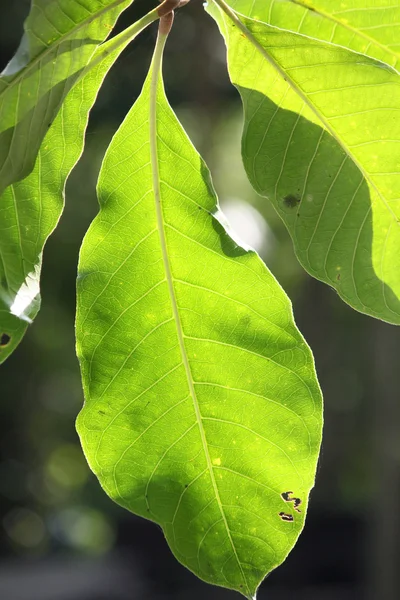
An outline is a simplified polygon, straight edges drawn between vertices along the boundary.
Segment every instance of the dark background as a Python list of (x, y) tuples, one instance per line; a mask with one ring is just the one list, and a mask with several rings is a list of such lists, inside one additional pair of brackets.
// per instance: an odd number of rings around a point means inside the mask
[[(169, 98), (196, 145), (209, 163), (222, 206), (241, 236), (255, 246), (293, 301), (296, 322), (314, 351), (318, 374), (325, 398), (325, 427), (323, 448), (305, 530), (286, 562), (268, 577), (261, 587), (258, 599), (393, 600), (400, 599), (400, 330), (352, 311), (329, 287), (310, 278), (297, 264), (287, 232), (266, 199), (258, 198), (248, 184), (240, 160), (241, 105), (238, 95), (228, 81), (223, 43), (212, 20), (204, 13), (201, 0), (193, 0), (178, 14), (166, 52), (165, 77)], [(140, 91), (148, 67), (156, 33), (155, 24), (126, 50), (104, 85), (91, 118), (84, 156), (68, 182), (65, 214), (45, 250), (42, 286), (43, 308), (18, 350), (0, 369), (0, 600), (128, 600), (195, 599), (227, 600), (236, 594), (202, 583), (174, 560), (158, 527), (124, 511), (107, 498), (86, 465), (73, 424), (83, 401), (78, 368), (74, 350), (74, 314), (77, 255), (82, 238), (97, 209), (95, 183), (104, 149)], [(29, 0), (0, 0), (0, 70), (16, 50), (29, 7)], [(138, 0), (120, 19), (118, 31), (157, 2)]]

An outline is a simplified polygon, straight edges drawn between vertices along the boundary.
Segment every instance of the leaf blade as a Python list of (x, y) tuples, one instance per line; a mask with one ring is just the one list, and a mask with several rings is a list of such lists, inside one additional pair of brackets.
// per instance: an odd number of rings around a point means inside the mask
[(0, 364), (6, 360), (19, 344), (40, 308), (40, 285), (41, 257), (46, 241), (56, 226), (63, 210), (65, 186), (70, 173), (79, 159), (83, 150), (85, 133), (90, 112), (106, 74), (123, 50), (142, 29), (157, 18), (153, 11), (98, 49), (87, 69), (86, 75), (72, 89), (47, 134), (37, 156), (34, 168), (30, 175), (6, 188), (0, 198), (0, 334), (8, 335), (9, 341), (0, 348)]
[(79, 79), (99, 44), (107, 37), (120, 13), (134, 0), (57, 0), (51, 3), (47, 0), (38, 0), (32, 7), (24, 26), (25, 33), (17, 53), (0, 76), (0, 194), (8, 186), (28, 175), (33, 168), (40, 145), (48, 129), (56, 116), (65, 97)]
[(297, 33), (339, 45), (370, 56), (385, 62), (398, 70), (400, 55), (398, 50), (396, 25), (400, 22), (400, 6), (392, 4), (390, 0), (379, 0), (379, 7), (376, 2), (370, 3), (365, 0), (352, 0), (344, 7), (340, 4), (325, 0), (269, 0), (230, 0), (229, 5), (237, 12), (251, 18)]
[[(76, 424), (88, 462), (111, 498), (128, 509), (160, 524), (176, 557), (201, 578), (252, 597), (265, 574), (284, 560), (302, 530), (309, 491), (313, 484), (321, 434), (321, 398), (309, 350), (294, 324), (289, 300), (255, 253), (245, 251), (233, 242), (215, 217), (217, 202), (208, 171), (188, 139), (168, 104), (154, 64), (142, 93), (113, 140), (104, 161), (98, 185), (100, 212), (87, 233), (81, 252), (78, 283), (77, 344), (86, 400)], [(280, 494), (290, 491), (303, 503), (298, 513), (292, 500), (284, 500)], [(149, 102), (157, 109), (149, 113)]]
[[(399, 177), (398, 173), (400, 132), (396, 115), (400, 107), (399, 74), (388, 66), (362, 55), (237, 15), (211, 7), (212, 14), (220, 24), (228, 45), (228, 60), (231, 79), (241, 92), (245, 113), (245, 123), (242, 152), (247, 174), (256, 191), (270, 199), (285, 223), (293, 239), (296, 255), (303, 266), (311, 275), (335, 288), (343, 299), (357, 310), (395, 324), (400, 322), (400, 288), (398, 250), (400, 246), (399, 215)], [(223, 1), (217, 0), (216, 4), (228, 6)]]

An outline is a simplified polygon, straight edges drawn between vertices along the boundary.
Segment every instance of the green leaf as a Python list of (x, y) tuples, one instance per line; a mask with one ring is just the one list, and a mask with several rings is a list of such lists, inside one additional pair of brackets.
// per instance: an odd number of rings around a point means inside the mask
[(0, 77), (0, 193), (9, 185), (25, 177), (33, 168), (40, 145), (49, 127), (57, 114), (64, 99), (83, 72), (99, 44), (107, 37), (119, 15), (134, 0), (36, 0), (32, 5), (31, 11), (25, 23), (25, 33), (18, 51)]
[(40, 276), (42, 252), (47, 239), (56, 226), (63, 209), (65, 183), (82, 152), (89, 113), (106, 74), (124, 48), (144, 27), (157, 18), (156, 12), (152, 12), (98, 49), (87, 69), (87, 74), (73, 89), (64, 102), (39, 151), (34, 169), (28, 177), (8, 187), (0, 197), (0, 339), (3, 335), (5, 343), (0, 344), (0, 363), (4, 362), (20, 342), (28, 326), (36, 316), (40, 306)]
[(334, 287), (343, 299), (357, 310), (395, 324), (400, 324), (400, 99), (400, 80), (397, 72), (385, 64), (342, 48), (272, 27), (264, 23), (236, 15), (222, 0), (217, 0), (210, 8), (227, 40), (230, 78), (238, 88), (244, 104), (245, 120), (242, 150), (244, 163), (249, 179), (257, 191), (270, 199), (289, 230), (300, 262), (310, 274)]
[(159, 523), (175, 556), (203, 580), (253, 596), (265, 575), (285, 559), (303, 527), (310, 490), (313, 486), (321, 436), (321, 399), (310, 350), (295, 326), (289, 299), (255, 252), (238, 247), (225, 231), (207, 168), (191, 144), (167, 102), (160, 75), (163, 40), (161, 36), (144, 90), (113, 140), (104, 160), (98, 186), (100, 211), (85, 238), (81, 252), (78, 281), (77, 350), (81, 365), (86, 401), (76, 423), (88, 462), (111, 498), (133, 512)]
[(281, 28), (340, 45), (376, 58), (398, 68), (400, 59), (400, 46), (398, 38), (398, 30), (400, 23), (400, 4), (391, 0), (347, 0), (343, 2), (327, 0), (229, 0), (228, 4), (237, 12), (252, 18)]

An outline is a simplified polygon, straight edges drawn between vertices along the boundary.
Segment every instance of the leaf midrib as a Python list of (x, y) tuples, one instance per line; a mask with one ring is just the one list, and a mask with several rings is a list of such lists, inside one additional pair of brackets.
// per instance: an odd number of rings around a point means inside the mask
[(251, 597), (250, 589), (235, 547), (222, 504), (217, 485), (203, 425), (203, 421), (198, 401), (184, 339), (185, 338), (180, 317), (174, 286), (174, 282), (168, 252), (162, 207), (157, 138), (157, 94), (161, 73), (163, 53), (167, 37), (159, 33), (153, 60), (150, 84), (149, 122), (150, 136), (150, 150), (152, 170), (153, 188), (157, 223), (164, 267), (173, 314), (177, 332), (178, 341), (190, 394), (192, 398), (197, 422), (199, 429), (201, 440), (214, 493), (229, 540), (249, 596)]
[[(226, 4), (224, 0), (213, 0), (218, 6), (242, 32), (247, 39), (262, 56), (276, 69), (279, 74), (300, 97), (303, 101), (323, 124), (326, 129), (340, 145), (344, 151), (351, 159), (374, 190), (378, 197), (382, 202), (398, 227), (400, 227), (400, 221), (395, 214), (369, 174), (360, 163), (330, 124), (325, 117), (309, 99), (303, 90), (267, 51), (263, 47), (239, 18), (237, 13)], [(280, 29), (269, 24), (265, 23), (266, 26), (275, 29)], [(303, 35), (298, 33), (293, 33), (293, 35)], [(254, 19), (248, 19), (257, 23)]]
[[(6, 75), (0, 76), (0, 81), (7, 86), (0, 91), (0, 98), (12, 87), (17, 84), (28, 73), (45, 57), (56, 49), (66, 40), (72, 37), (78, 32), (89, 24), (126, 1), (127, 0), (115, 0), (113, 3), (102, 9), (94, 15), (91, 15), (78, 24), (78, 25), (70, 30), (64, 35), (57, 39), (56, 43), (54, 43), (47, 47), (44, 51), (40, 53), (18, 72), (15, 78), (10, 81), (5, 80)], [(92, 55), (94, 54), (96, 50), (94, 50)]]

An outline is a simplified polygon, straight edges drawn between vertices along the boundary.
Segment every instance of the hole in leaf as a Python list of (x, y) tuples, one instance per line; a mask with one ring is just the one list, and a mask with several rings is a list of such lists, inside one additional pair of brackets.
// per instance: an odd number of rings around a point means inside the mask
[(298, 508), (302, 502), (302, 500), (301, 499), (296, 497), (292, 497), (293, 492), (292, 491), (282, 492), (281, 495), (282, 499), (287, 502), (293, 502), (295, 510), (300, 513), (302, 511)]
[(283, 521), (292, 522), (294, 521), (294, 517), (292, 515), (282, 512), (280, 512), (279, 515)]
[(11, 339), (11, 338), (8, 334), (4, 333), (2, 334), (0, 334), (0, 347), (5, 347), (10, 343)]
[(301, 503), (302, 502), (301, 499), (297, 498), (295, 498), (294, 501), (294, 509), (298, 512), (300, 513), (301, 511), (298, 507)]
[(291, 499), (290, 496), (294, 493), (291, 491), (286, 491), (288, 492), (283, 492), (281, 495), (284, 501), (288, 502), (292, 500)]

